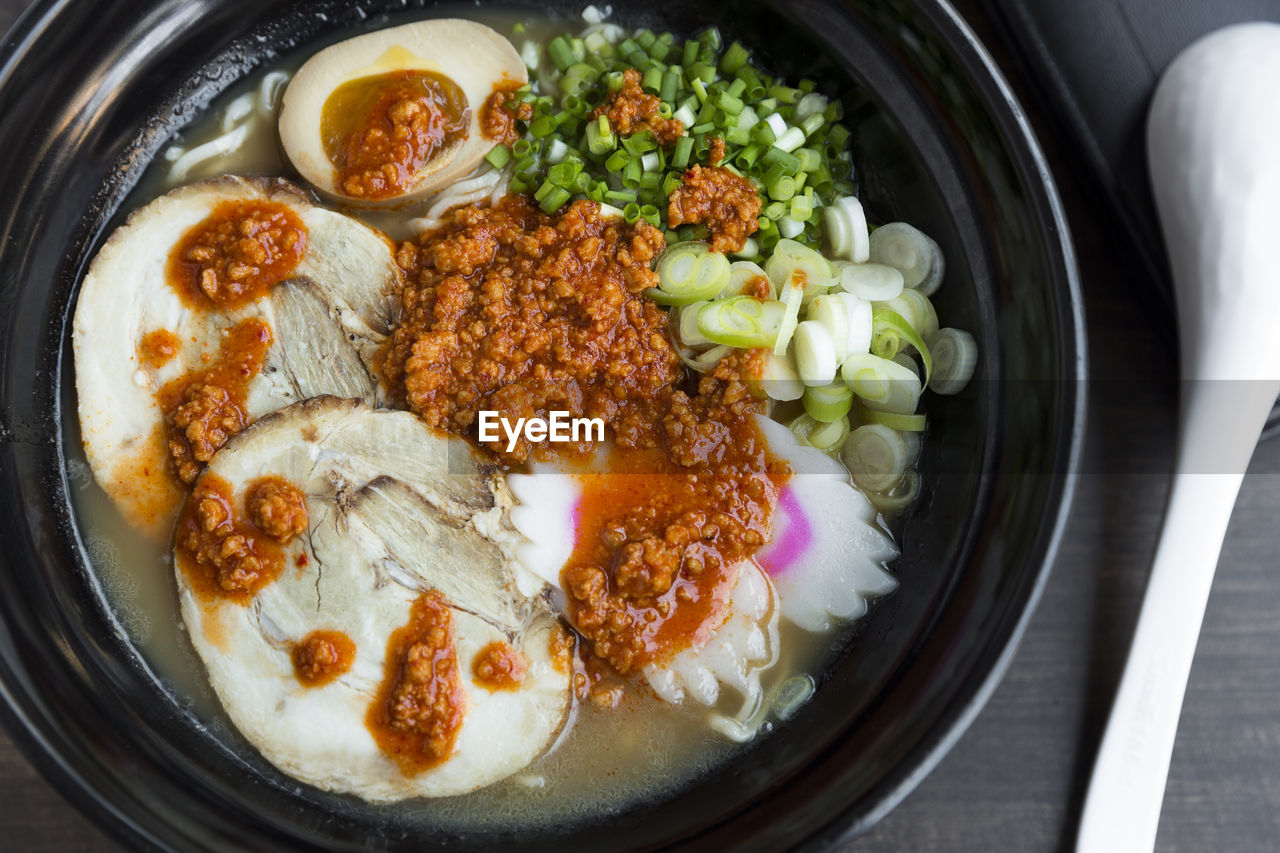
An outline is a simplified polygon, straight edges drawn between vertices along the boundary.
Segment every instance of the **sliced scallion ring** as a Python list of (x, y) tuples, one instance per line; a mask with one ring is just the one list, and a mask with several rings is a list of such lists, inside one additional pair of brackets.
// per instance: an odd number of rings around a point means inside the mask
[(855, 484), (867, 492), (883, 492), (891, 490), (898, 484), (909, 465), (909, 448), (900, 434), (893, 429), (882, 424), (865, 424), (852, 431), (842, 450), (842, 456)]
[(763, 295), (767, 298), (776, 298), (777, 292), (765, 271), (756, 263), (744, 260), (735, 262), (730, 265), (730, 276), (728, 284), (721, 295), (726, 296), (744, 295), (757, 296)]
[(788, 347), (799, 322), (799, 314), (804, 295), (804, 286), (792, 279), (782, 289), (781, 295), (785, 310), (783, 319), (773, 351), (774, 355), (781, 355), (787, 352)]
[(822, 386), (806, 387), (803, 396), (804, 411), (819, 422), (828, 423), (847, 418), (853, 402), (853, 392), (846, 383), (841, 381)]
[(892, 360), (896, 363), (901, 365), (909, 369), (919, 377), (920, 367), (912, 356), (905, 352), (899, 352)]
[(856, 197), (846, 195), (824, 209), (823, 222), (828, 242), (832, 253), (835, 257), (850, 260), (856, 263), (865, 263), (870, 257), (870, 242), (868, 228), (862, 205)]
[(789, 429), (803, 442), (825, 453), (831, 453), (840, 449), (848, 438), (850, 431), (849, 421), (845, 417), (829, 423), (819, 422), (806, 413), (799, 416), (789, 424)]
[(883, 513), (894, 513), (899, 512), (914, 502), (918, 498), (921, 488), (920, 474), (909, 468), (904, 473), (902, 478), (896, 486), (886, 492), (872, 492), (867, 494), (868, 498), (876, 509)]
[(797, 374), (791, 357), (786, 354), (781, 356), (771, 353), (767, 356), (759, 383), (762, 391), (769, 398), (780, 401), (791, 401), (801, 399), (806, 387)]
[(707, 294), (702, 297), (708, 299), (718, 297), (724, 290), (730, 280), (731, 265), (727, 257), (723, 254), (715, 252), (707, 252), (698, 258), (697, 269), (694, 280), (694, 289), (700, 294)]
[(938, 329), (938, 321), (936, 311), (930, 300), (919, 291), (904, 289), (898, 296), (891, 300), (873, 303), (874, 307), (888, 308), (902, 317), (925, 340)]
[(972, 377), (977, 361), (977, 347), (972, 335), (962, 330), (950, 328), (942, 328), (929, 337), (929, 345), (934, 354), (936, 370), (928, 383), (929, 388), (938, 394), (951, 395), (960, 393)]
[(850, 332), (849, 305), (841, 297), (845, 295), (840, 293), (829, 293), (815, 296), (807, 310), (806, 319), (818, 323), (829, 332), (833, 341), (836, 361), (842, 361), (849, 354)]
[(781, 238), (774, 247), (773, 253), (763, 266), (765, 271), (779, 293), (793, 279), (806, 291), (821, 292), (835, 283), (835, 272), (829, 261), (818, 252), (794, 240)]
[(646, 290), (646, 294), (662, 305), (686, 305), (694, 302), (711, 299), (719, 295), (728, 280), (728, 261), (723, 255), (708, 252), (706, 244), (690, 241), (675, 244), (666, 251), (659, 262), (656, 271), (659, 277), (659, 287)]
[(846, 356), (869, 351), (874, 329), (872, 304), (868, 301), (849, 293), (834, 294), (845, 303), (848, 316), (848, 337), (846, 349)]
[(797, 325), (793, 340), (795, 362), (798, 374), (807, 387), (829, 385), (833, 381), (839, 363), (835, 356), (834, 343), (829, 332), (816, 321), (806, 320)]
[(878, 411), (862, 406), (858, 414), (858, 418), (862, 423), (881, 424), (904, 433), (920, 433), (926, 428), (926, 417), (924, 413), (904, 414)]
[(765, 347), (772, 348), (777, 339), (785, 311), (784, 305), (780, 302), (771, 300), (761, 301), (748, 296), (736, 296), (710, 302), (697, 313), (697, 328), (705, 337), (718, 344), (744, 348)]
[(732, 351), (733, 347), (720, 345), (701, 352), (687, 350), (680, 352), (682, 363), (699, 373), (707, 373), (714, 369), (719, 362)]
[[(873, 310), (873, 320), (874, 326), (872, 352), (881, 357), (891, 359), (896, 356), (901, 347), (902, 342), (909, 344), (915, 348), (920, 355), (925, 371), (924, 379), (927, 385), (932, 372), (932, 361), (930, 349), (921, 336), (902, 316), (888, 308), (878, 307)], [(875, 342), (883, 336), (896, 342), (891, 353), (879, 352)]]
[(848, 357), (841, 366), (841, 375), (868, 409), (903, 414), (915, 414), (922, 386), (919, 378), (913, 371), (892, 361), (869, 354), (855, 354)]
[(881, 226), (870, 235), (870, 261), (891, 266), (902, 272), (905, 288), (916, 290), (925, 296), (932, 295), (939, 287), (945, 271), (945, 262), (940, 248), (936, 242), (913, 226), (899, 221)]
[(900, 294), (904, 288), (902, 272), (887, 265), (868, 263), (864, 264), (844, 263), (840, 269), (840, 286), (845, 291), (868, 301), (886, 301), (894, 298)]
[(680, 344), (689, 347), (711, 346), (713, 342), (700, 333), (697, 327), (697, 315), (699, 310), (709, 303), (705, 301), (699, 301), (672, 310), (677, 313), (678, 322), (676, 327)]

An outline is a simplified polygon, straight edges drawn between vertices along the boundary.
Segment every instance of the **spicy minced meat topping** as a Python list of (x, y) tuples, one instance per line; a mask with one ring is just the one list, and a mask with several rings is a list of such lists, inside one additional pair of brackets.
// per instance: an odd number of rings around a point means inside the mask
[(761, 350), (737, 353), (724, 359), (713, 374), (701, 378), (696, 396), (673, 391), (670, 412), (663, 418), (664, 446), (662, 451), (614, 449), (608, 474), (584, 477), (578, 542), (562, 574), (572, 622), (592, 644), (592, 650), (624, 675), (706, 639), (727, 615), (730, 595), (743, 561), (769, 540), (769, 521), (777, 490), (790, 473), (786, 464), (773, 458), (750, 416), (760, 411), (760, 403), (749, 393), (749, 380), (759, 375)]
[[(545, 417), (554, 409), (604, 419), (614, 445), (611, 475), (587, 475), (576, 549), (564, 572), (571, 619), (596, 652), (622, 673), (667, 657), (699, 639), (721, 619), (741, 561), (767, 540), (770, 509), (787, 466), (772, 459), (751, 418), (764, 406), (748, 389), (763, 367), (761, 351), (734, 353), (691, 388), (667, 333), (667, 316), (641, 292), (657, 283), (650, 266), (666, 242), (652, 226), (602, 217), (596, 203), (579, 200), (560, 215), (547, 216), (516, 196), (493, 207), (472, 206), (455, 211), (445, 226), (401, 247), (398, 257), (406, 272), (401, 318), (383, 366), (386, 380), (428, 424), (475, 439), (478, 410), (497, 410), (505, 418)], [(522, 440), (508, 455), (504, 445), (482, 445), (510, 464), (523, 463), (533, 449)], [(539, 445), (539, 453), (574, 453), (595, 450), (565, 443)]]
[(171, 252), (167, 267), (167, 279), (187, 304), (199, 308), (234, 309), (254, 301), (289, 276), (303, 257), (307, 243), (307, 229), (293, 209), (277, 202), (239, 199), (220, 202), (207, 218), (186, 232)]
[(604, 115), (616, 133), (626, 136), (645, 130), (652, 132), (658, 143), (664, 147), (672, 147), (685, 131), (683, 123), (677, 119), (665, 118), (660, 114), (661, 98), (643, 90), (641, 72), (636, 69), (627, 69), (624, 73), (622, 87), (612, 95), (609, 100), (595, 109), (592, 114), (593, 118)]
[(174, 471), (180, 480), (188, 484), (194, 482), (203, 467), (230, 437), (244, 429), (251, 422), (247, 407), (248, 385), (260, 372), (273, 337), (269, 326), (259, 319), (249, 319), (240, 322), (229, 330), (213, 363), (171, 380), (160, 389), (158, 397), (164, 416), (168, 447)]
[(356, 646), (349, 636), (342, 632), (333, 630), (318, 630), (310, 633), (291, 647), (291, 659), (298, 682), (307, 687), (318, 687), (330, 683), (349, 670), (354, 662)]
[(532, 105), (515, 98), (513, 92), (522, 85), (517, 81), (508, 81), (507, 85), (496, 88), (486, 101), (480, 119), (482, 132), (486, 138), (509, 146), (521, 136), (516, 121), (529, 121), (533, 113)]
[(335, 183), (343, 193), (352, 198), (382, 199), (405, 193), (416, 185), (421, 168), (468, 135), (471, 118), (464, 93), (452, 79), (429, 71), (404, 70), (358, 79), (338, 87), (325, 103), (322, 113), (322, 135), (326, 150), (338, 171)]
[(180, 516), (175, 539), (178, 565), (198, 594), (207, 597), (225, 597), (246, 605), (258, 590), (270, 583), (279, 575), (284, 565), (283, 552), (278, 544), (237, 512), (233, 492), (228, 482), (212, 473), (206, 473), (197, 483)]
[[(659, 231), (642, 223), (635, 227), (600, 216), (598, 204), (579, 200), (559, 216), (546, 216), (521, 197), (510, 197), (494, 207), (466, 207), (455, 212), (445, 227), (401, 248), (397, 256), (408, 277), (402, 295), (402, 316), (383, 367), (389, 386), (401, 391), (409, 408), (430, 425), (471, 436), (479, 409), (498, 410), (507, 418), (547, 417), (552, 409), (603, 419), (621, 444), (656, 445), (667, 392), (684, 375), (677, 355), (667, 340), (667, 316), (640, 292), (658, 282), (649, 264), (666, 243)], [(508, 463), (523, 463), (532, 448), (522, 439), (510, 454), (497, 448)]]
[(140, 363), (152, 368), (158, 368), (169, 362), (177, 353), (181, 346), (181, 341), (176, 334), (166, 329), (157, 329), (145, 334), (139, 342), (137, 354)]
[(759, 192), (751, 181), (721, 166), (706, 167), (695, 165), (685, 172), (681, 183), (673, 189), (668, 199), (667, 217), (668, 225), (673, 228), (685, 224), (703, 224), (709, 229), (711, 249), (718, 252), (731, 253), (741, 250), (749, 236), (758, 230), (762, 203)]
[(488, 644), (478, 652), (473, 662), (472, 669), (476, 683), (490, 690), (514, 690), (519, 688), (527, 673), (527, 663), (522, 653), (506, 641), (500, 640)]
[(366, 716), (366, 725), (383, 753), (393, 759), (406, 774), (421, 772), (447, 760), (454, 748), (465, 715), (465, 694), (458, 665), (452, 612), (437, 591), (422, 594), (412, 605), (409, 622), (392, 633), (387, 649), (384, 679)]
[(308, 514), (304, 495), (299, 487), (281, 477), (269, 476), (260, 478), (250, 483), (246, 491), (245, 504), (248, 516), (254, 525), (281, 545), (286, 545), (296, 536), (306, 531), (308, 526)]

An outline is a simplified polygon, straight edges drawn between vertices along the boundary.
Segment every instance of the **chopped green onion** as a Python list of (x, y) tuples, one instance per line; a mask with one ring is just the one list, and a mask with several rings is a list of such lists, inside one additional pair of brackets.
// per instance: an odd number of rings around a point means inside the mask
[(682, 60), (681, 64), (686, 67), (691, 65), (696, 61), (699, 51), (700, 44), (696, 41), (690, 38), (685, 44), (683, 50)]
[(793, 219), (805, 221), (811, 218), (814, 213), (814, 206), (812, 194), (807, 189), (806, 194), (794, 196), (791, 201), (790, 214)]
[(796, 182), (794, 178), (784, 175), (777, 179), (768, 186), (768, 193), (771, 198), (777, 201), (788, 201), (795, 195), (796, 187)]
[(605, 168), (610, 172), (614, 174), (620, 174), (625, 167), (632, 159), (631, 155), (625, 150), (620, 149), (613, 152), (605, 161)]
[(642, 88), (654, 94), (658, 94), (662, 90), (663, 80), (663, 72), (657, 68), (651, 67), (642, 74)]
[(780, 85), (776, 85), (768, 88), (768, 94), (782, 104), (794, 104), (802, 94), (799, 90), (785, 86)]
[(490, 165), (499, 170), (508, 163), (512, 158), (512, 152), (508, 147), (502, 144), (497, 144), (486, 154), (485, 159)]
[(570, 193), (567, 189), (557, 186), (553, 186), (551, 190), (540, 202), (540, 206), (543, 211), (548, 214), (552, 214), (562, 207), (570, 198)]
[(556, 36), (547, 45), (548, 55), (559, 71), (563, 72), (580, 59), (575, 54), (568, 41), (564, 36)]
[[(805, 141), (805, 134), (800, 128), (794, 127), (788, 127), (786, 131), (778, 137), (773, 144), (775, 148), (783, 152), (789, 153), (803, 145)], [(799, 164), (797, 161), (797, 169)]]
[(820, 129), (825, 125), (825, 118), (820, 114), (810, 116), (799, 123), (798, 128), (805, 137), (807, 139), (811, 137)]
[(678, 93), (681, 81), (681, 76), (680, 71), (676, 68), (668, 68), (663, 75), (662, 82), (659, 91), (659, 96), (663, 102), (670, 103), (674, 101)]
[(615, 149), (617, 144), (617, 139), (606, 116), (600, 115), (596, 121), (588, 124), (585, 136), (589, 152), (596, 155), (604, 154)]
[(633, 189), (639, 187), (643, 173), (643, 169), (640, 160), (629, 157), (622, 171), (622, 177), (624, 186)]
[(732, 160), (736, 165), (745, 170), (750, 170), (755, 164), (759, 156), (763, 149), (761, 145), (755, 144), (751, 144), (742, 149)]
[(801, 163), (799, 158), (779, 148), (776, 144), (770, 147), (763, 158), (763, 162), (771, 166), (781, 166), (787, 174), (794, 174), (799, 171)]
[(596, 82), (600, 73), (591, 65), (581, 62), (577, 62), (567, 68), (561, 76), (557, 84), (560, 91), (566, 95), (576, 96), (580, 94)]
[(688, 136), (681, 136), (677, 141), (671, 157), (671, 165), (677, 168), (682, 169), (688, 166), (694, 143), (692, 138)]
[(724, 91), (719, 94), (714, 102), (718, 108), (722, 110), (729, 115), (737, 116), (745, 106), (742, 100)]
[(740, 42), (734, 41), (724, 53), (720, 60), (719, 67), (724, 74), (733, 74), (746, 64), (749, 58), (749, 53)]
[(732, 263), (730, 269), (730, 278), (725, 291), (725, 295), (753, 295), (759, 293), (761, 278), (768, 298), (775, 298), (776, 290), (768, 276), (760, 266), (753, 262), (744, 260)]
[(555, 132), (556, 128), (556, 122), (554, 118), (550, 116), (540, 116), (531, 122), (529, 128), (532, 135), (536, 137), (545, 137)]

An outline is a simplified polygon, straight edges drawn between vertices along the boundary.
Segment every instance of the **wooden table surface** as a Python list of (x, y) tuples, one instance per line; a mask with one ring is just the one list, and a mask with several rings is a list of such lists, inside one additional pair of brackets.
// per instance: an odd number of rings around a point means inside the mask
[[(1074, 233), (1088, 312), (1091, 405), (1084, 467), (1063, 545), (1042, 601), (1008, 673), (970, 730), (921, 786), (871, 832), (847, 846), (855, 851), (1069, 850), (1090, 768), (1136, 617), (1167, 492), (1173, 450), (1176, 357), (1163, 330), (1141, 302), (1134, 284), (1141, 274), (1101, 226), (1073, 173), (974, 0), (957, 3), (1005, 67), (1038, 129), (1059, 182)], [(1237, 503), (1201, 635), (1172, 762), (1157, 846), (1160, 851), (1274, 850), (1280, 842), (1280, 580), (1275, 577), (1280, 494), (1279, 438), (1259, 447)], [(0, 732), (0, 831), (0, 848), (29, 851), (103, 851), (120, 849), (58, 796)], [(13, 22), (26, 0), (0, 0), (0, 31)]]

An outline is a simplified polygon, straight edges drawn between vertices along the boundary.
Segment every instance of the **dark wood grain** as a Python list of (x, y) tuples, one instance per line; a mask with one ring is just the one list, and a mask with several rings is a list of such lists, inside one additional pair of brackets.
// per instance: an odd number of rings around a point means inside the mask
[[(1068, 850), (1091, 764), (1135, 621), (1168, 489), (1174, 437), (1176, 355), (1167, 347), (1168, 333), (1145, 310), (1134, 283), (1141, 274), (1105, 229), (1035, 104), (1015, 76), (1010, 75), (1044, 141), (1071, 219), (1087, 302), (1091, 368), (1091, 407), (1085, 464), (1067, 533), (1052, 578), (1013, 664), (985, 710), (951, 753), (911, 796), (868, 834), (846, 846), (855, 851)], [(1240, 495), (1205, 619), (1175, 749), (1157, 846), (1160, 851), (1272, 850), (1280, 834), (1280, 617), (1280, 582), (1275, 575), (1280, 497), (1279, 439), (1260, 447)], [(0, 848), (32, 851), (117, 850), (103, 834), (61, 800), (0, 732)], [(996, 42), (975, 0), (956, 3), (990, 45)], [(0, 29), (7, 27), (25, 2), (0, 0)], [(997, 49), (997, 59), (1011, 71), (1007, 56)]]

